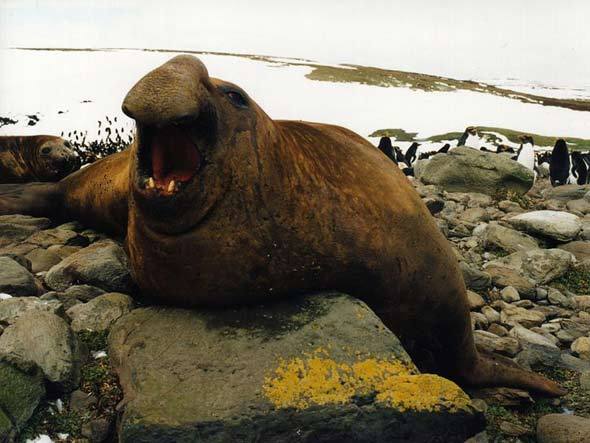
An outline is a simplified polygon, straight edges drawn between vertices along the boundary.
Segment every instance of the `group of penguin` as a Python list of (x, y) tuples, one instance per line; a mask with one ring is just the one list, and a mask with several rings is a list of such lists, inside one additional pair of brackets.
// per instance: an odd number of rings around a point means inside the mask
[[(495, 151), (487, 148), (483, 145), (475, 127), (467, 127), (462, 135), (458, 140), (457, 146), (466, 146), (483, 151), (491, 152), (506, 156), (511, 159), (516, 161), (532, 171), (535, 176), (549, 176), (552, 186), (558, 186), (568, 184), (586, 184), (590, 182), (590, 153), (574, 152), (570, 155), (566, 142), (562, 139), (557, 140), (552, 152), (535, 153), (533, 138), (529, 135), (520, 136), (521, 143), (518, 149), (502, 144), (498, 145)], [(419, 143), (413, 142), (404, 154), (399, 146), (393, 146), (389, 137), (382, 137), (377, 147), (400, 168), (405, 175), (414, 177), (414, 164), (416, 160), (425, 160), (436, 154), (447, 153), (453, 147), (447, 142), (438, 150), (418, 154)]]

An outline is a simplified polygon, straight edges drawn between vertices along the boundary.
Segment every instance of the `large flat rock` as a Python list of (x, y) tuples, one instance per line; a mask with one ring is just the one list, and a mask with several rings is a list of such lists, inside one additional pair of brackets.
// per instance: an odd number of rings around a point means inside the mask
[(576, 237), (582, 228), (581, 219), (575, 215), (564, 211), (542, 210), (520, 214), (512, 217), (507, 220), (511, 225), (517, 229), (525, 231), (534, 235), (539, 235), (562, 242), (566, 242), (570, 241)]
[(325, 442), (359, 441), (418, 442), (437, 441), (460, 442), (484, 428), (484, 419), (461, 389), (451, 382), (438, 376), (419, 374), (398, 340), (364, 303), (345, 295), (323, 294), (262, 306), (235, 309), (194, 311), (168, 308), (139, 308), (118, 320), (109, 335), (109, 350), (124, 391), (124, 411), (120, 424), (120, 440), (124, 442), (224, 442), (228, 441)]

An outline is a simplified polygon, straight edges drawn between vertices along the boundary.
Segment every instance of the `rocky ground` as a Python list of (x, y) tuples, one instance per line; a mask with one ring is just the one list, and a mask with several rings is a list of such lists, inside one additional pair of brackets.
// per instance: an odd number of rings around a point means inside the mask
[[(432, 211), (440, 211), (435, 216), (439, 226), (451, 243), (461, 266), (468, 289), (473, 327), (478, 348), (508, 356), (522, 365), (543, 373), (561, 383), (569, 392), (565, 397), (555, 400), (532, 399), (527, 393), (512, 389), (474, 391), (469, 394), (486, 400), (488, 425), (486, 432), (490, 441), (586, 441), (590, 436), (590, 420), (573, 421), (573, 414), (585, 417), (590, 415), (590, 302), (590, 194), (590, 186), (570, 185), (554, 188), (545, 180), (538, 180), (533, 189), (523, 196), (513, 192), (497, 193), (494, 197), (477, 193), (445, 192), (434, 186), (427, 186), (414, 179), (414, 185)], [(555, 439), (551, 436), (561, 425), (570, 438), (579, 428), (585, 437), (579, 439)], [(569, 414), (552, 416), (537, 420), (548, 413)]]
[[(478, 193), (448, 192), (413, 179), (415, 186), (453, 247), (467, 283), (477, 346), (483, 350), (499, 353), (559, 381), (569, 392), (563, 399), (534, 399), (526, 392), (514, 389), (481, 389), (468, 392), (475, 400), (471, 403), (452, 383), (418, 374), (397, 340), (362, 303), (344, 295), (330, 294), (320, 301), (303, 299), (295, 306), (230, 310), (224, 313), (187, 311), (144, 306), (137, 296), (120, 243), (73, 222), (55, 226), (51, 220), (16, 215), (0, 217), (0, 441), (23, 441), (47, 436), (56, 441), (183, 441), (198, 435), (205, 441), (281, 440), (332, 441), (322, 429), (342, 429), (342, 437), (371, 442), (388, 435), (391, 441), (426, 441), (412, 434), (418, 428), (439, 441), (461, 441), (484, 428), (483, 414), (488, 426), (470, 441), (559, 442), (590, 441), (590, 388), (590, 185), (553, 188), (543, 178), (524, 196), (514, 192), (498, 192), (493, 196)], [(407, 387), (406, 396), (392, 396), (385, 380), (393, 380)], [(352, 419), (361, 434), (347, 434)], [(380, 425), (396, 421), (395, 431)], [(293, 436), (283, 433), (291, 425)]]

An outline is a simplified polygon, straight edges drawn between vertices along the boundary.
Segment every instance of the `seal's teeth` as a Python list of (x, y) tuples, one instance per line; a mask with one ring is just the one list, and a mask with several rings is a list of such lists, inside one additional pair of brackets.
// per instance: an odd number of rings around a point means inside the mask
[(146, 188), (149, 189), (154, 189), (155, 187), (155, 182), (153, 178), (154, 177), (149, 177), (147, 181), (146, 182)]
[(170, 194), (171, 193), (175, 191), (176, 184), (174, 180), (171, 180), (167, 188), (167, 190)]

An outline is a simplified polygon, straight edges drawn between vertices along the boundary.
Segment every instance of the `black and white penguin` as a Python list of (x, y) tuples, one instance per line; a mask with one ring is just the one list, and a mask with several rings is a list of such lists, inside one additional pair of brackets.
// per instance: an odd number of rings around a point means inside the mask
[(416, 153), (419, 146), (421, 145), (416, 142), (413, 142), (411, 146), (408, 149), (405, 154), (406, 163), (411, 167), (417, 157)]
[(549, 177), (549, 169), (551, 152), (546, 151), (548, 152), (544, 152), (536, 154), (536, 158), (535, 163), (536, 164), (535, 168), (538, 177), (546, 178)]
[(564, 139), (558, 139), (556, 142), (551, 155), (550, 164), (550, 181), (553, 186), (558, 186), (567, 184), (570, 172), (570, 161), (568, 147)]
[(534, 171), (535, 169), (535, 161), (534, 142), (533, 138), (529, 135), (521, 136), (521, 145), (518, 152), (517, 156), (516, 161), (529, 169), (529, 170)]
[(481, 141), (479, 136), (475, 127), (470, 126), (467, 127), (462, 135), (459, 139), (457, 146), (465, 146), (480, 150), (481, 146)]
[(578, 185), (582, 185), (587, 184), (588, 180), (588, 166), (586, 162), (582, 153), (575, 151), (571, 155), (571, 162), (572, 166), (571, 168), (571, 172), (575, 180)]

